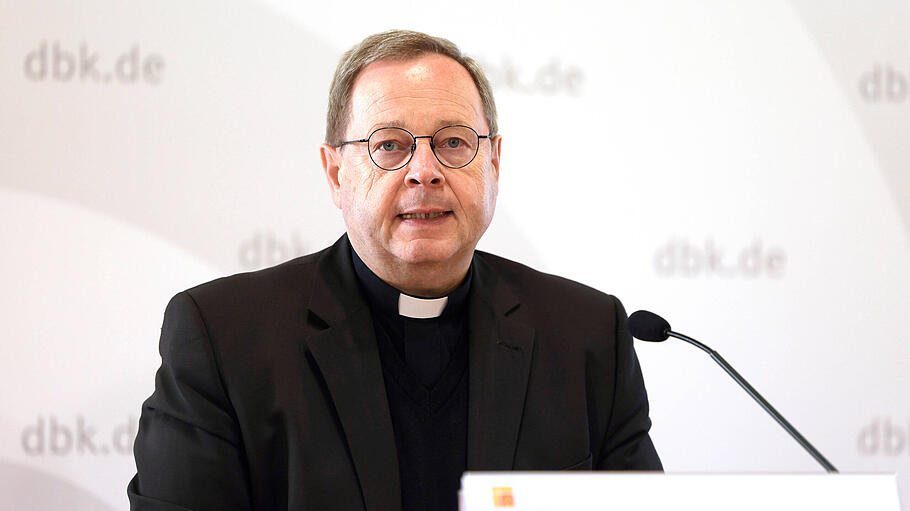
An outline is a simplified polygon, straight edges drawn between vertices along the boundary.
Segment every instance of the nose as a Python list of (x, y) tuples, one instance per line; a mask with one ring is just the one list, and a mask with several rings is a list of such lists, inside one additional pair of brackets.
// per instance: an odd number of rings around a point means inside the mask
[(415, 141), (416, 147), (413, 155), (407, 166), (406, 185), (410, 187), (421, 186), (440, 186), (444, 184), (445, 178), (442, 172), (441, 165), (432, 150), (431, 143), (429, 138), (422, 140), (418, 137)]

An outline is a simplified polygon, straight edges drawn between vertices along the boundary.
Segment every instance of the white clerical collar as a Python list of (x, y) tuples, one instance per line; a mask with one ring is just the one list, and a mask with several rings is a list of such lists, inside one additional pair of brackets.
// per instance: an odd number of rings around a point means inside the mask
[(439, 317), (444, 310), (448, 301), (448, 297), (428, 299), (414, 297), (403, 293), (399, 293), (398, 310), (399, 315), (416, 319), (427, 319)]

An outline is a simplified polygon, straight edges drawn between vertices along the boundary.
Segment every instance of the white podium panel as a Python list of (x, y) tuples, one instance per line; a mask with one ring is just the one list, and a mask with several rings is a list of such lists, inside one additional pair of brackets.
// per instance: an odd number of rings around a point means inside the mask
[(463, 475), (460, 497), (460, 511), (557, 511), (632, 510), (717, 511), (784, 510), (869, 511), (900, 511), (895, 474), (666, 474), (618, 472), (483, 472)]

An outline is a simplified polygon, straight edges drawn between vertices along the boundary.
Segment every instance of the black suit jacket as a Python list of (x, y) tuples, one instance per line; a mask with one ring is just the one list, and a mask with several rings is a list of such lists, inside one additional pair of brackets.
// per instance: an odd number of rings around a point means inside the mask
[[(138, 472), (127, 488), (133, 510), (400, 510), (401, 504), (396, 447), (370, 311), (360, 293), (352, 265), (349, 242), (345, 235), (329, 249), (267, 269), (217, 280), (175, 295), (166, 309), (160, 344), (161, 362), (153, 395), (144, 403), (134, 450)], [(474, 274), (469, 299), (469, 406), (467, 460), (468, 470), (661, 469), (660, 462), (649, 437), (648, 404), (640, 369), (625, 323), (625, 313), (619, 301), (594, 289), (479, 251), (472, 260)]]

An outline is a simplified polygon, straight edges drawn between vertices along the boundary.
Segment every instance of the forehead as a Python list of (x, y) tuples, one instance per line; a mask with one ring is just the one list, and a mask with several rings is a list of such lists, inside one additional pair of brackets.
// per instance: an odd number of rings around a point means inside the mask
[(380, 61), (370, 64), (361, 71), (354, 83), (351, 99), (350, 131), (356, 130), (360, 132), (384, 125), (398, 125), (422, 132), (428, 130), (432, 131), (444, 124), (466, 124), (481, 132), (487, 129), (478, 91), (468, 71), (454, 60), (440, 54), (426, 54), (411, 60), (401, 61)]

